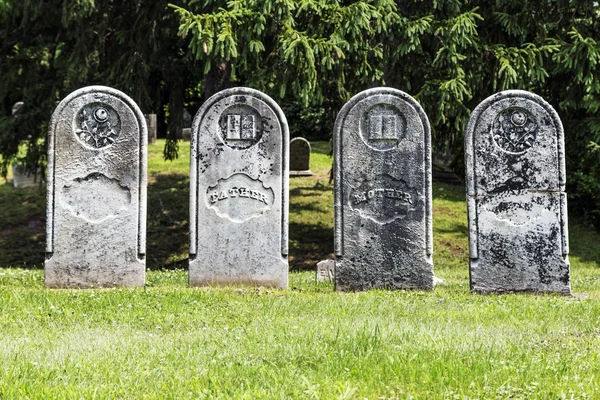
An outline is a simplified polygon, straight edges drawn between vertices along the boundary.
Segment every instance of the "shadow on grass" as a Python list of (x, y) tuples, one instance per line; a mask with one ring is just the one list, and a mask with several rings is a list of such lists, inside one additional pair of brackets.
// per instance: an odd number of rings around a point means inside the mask
[(183, 174), (161, 174), (153, 176), (148, 187), (147, 249), (147, 268), (152, 270), (157, 269), (176, 269), (187, 268), (189, 245), (189, 175)]
[(15, 188), (9, 182), (0, 186), (0, 266), (4, 267), (35, 268), (43, 268), (45, 254), (46, 192), (45, 187)]
[(465, 187), (460, 185), (456, 185), (438, 182), (433, 182), (432, 189), (432, 195), (433, 199), (445, 200), (453, 202), (466, 202), (466, 196)]
[(300, 223), (292, 222), (289, 226), (289, 234), (290, 244), (289, 248), (290, 258), (290, 270), (294, 271), (299, 270), (314, 270), (316, 267), (316, 262), (333, 257), (333, 228), (324, 224), (314, 223)]
[(331, 155), (331, 146), (330, 142), (324, 141), (319, 141), (317, 142), (310, 142), (311, 146), (311, 154), (316, 154)]

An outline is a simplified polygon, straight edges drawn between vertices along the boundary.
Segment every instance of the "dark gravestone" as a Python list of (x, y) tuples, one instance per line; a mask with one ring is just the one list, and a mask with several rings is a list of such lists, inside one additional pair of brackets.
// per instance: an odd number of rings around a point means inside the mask
[(146, 119), (146, 123), (148, 131), (148, 143), (151, 144), (155, 144), (157, 139), (157, 115), (155, 114), (148, 114), (144, 115), (145, 119)]
[(50, 122), (48, 137), (47, 218), (45, 276), (46, 286), (53, 287), (142, 286), (145, 280), (147, 130), (144, 117), (136, 104), (127, 96), (118, 90), (101, 86), (81, 88), (67, 96), (57, 107)]
[(233, 88), (214, 94), (199, 110), (192, 124), (190, 186), (190, 248), (189, 279), (190, 285), (233, 284), (238, 283), (285, 288), (288, 283), (288, 254), (289, 138), (287, 122), (280, 108), (271, 98), (260, 92), (249, 88)]
[(362, 92), (352, 98), (338, 114), (334, 132), (335, 226), (335, 290), (364, 290), (374, 288), (407, 289), (433, 289), (433, 280), (431, 206), (431, 154), (429, 122), (420, 105), (408, 94), (392, 88), (377, 88)]
[(310, 143), (304, 138), (297, 137), (291, 140), (290, 145), (290, 176), (312, 176), (313, 174), (310, 170), (310, 158), (311, 150)]
[(525, 91), (512, 90), (499, 93), (484, 100), (471, 114), (465, 137), (465, 145), (469, 233), (471, 289), (477, 292), (501, 292), (524, 291), (570, 293), (565, 177), (564, 141), (562, 124), (555, 110), (539, 96)]

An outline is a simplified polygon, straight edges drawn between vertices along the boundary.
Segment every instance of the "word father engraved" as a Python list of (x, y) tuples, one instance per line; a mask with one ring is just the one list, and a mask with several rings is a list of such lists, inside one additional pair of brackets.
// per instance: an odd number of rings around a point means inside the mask
[(402, 201), (407, 203), (412, 204), (412, 198), (410, 194), (399, 190), (393, 189), (383, 188), (385, 189), (374, 189), (367, 191), (358, 193), (354, 195), (355, 204), (359, 204), (375, 198), (385, 198), (398, 199)]
[(263, 202), (268, 205), (268, 198), (266, 194), (261, 193), (257, 190), (253, 190), (242, 187), (234, 187), (227, 190), (217, 191), (209, 194), (210, 200), (212, 205), (218, 201), (230, 198), (234, 198), (239, 197), (248, 198)]

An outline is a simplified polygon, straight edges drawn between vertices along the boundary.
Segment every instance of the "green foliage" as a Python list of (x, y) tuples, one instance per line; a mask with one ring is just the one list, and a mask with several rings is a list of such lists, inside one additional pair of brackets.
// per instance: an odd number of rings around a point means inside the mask
[[(188, 43), (177, 35), (178, 23), (176, 16), (169, 12), (165, 2), (131, 0), (120, 2), (105, 0), (66, 0), (59, 2), (4, 0), (0, 2), (0, 74), (2, 78), (0, 89), (0, 133), (0, 173), (6, 174), (7, 167), (14, 161), (25, 162), (32, 168), (45, 162), (45, 140), (48, 122), (57, 102), (74, 90), (87, 85), (96, 84), (112, 86), (131, 96), (145, 113), (155, 112), (161, 116), (165, 104), (170, 104), (172, 109), (181, 113), (183, 100), (168, 98), (172, 88), (182, 92), (189, 85), (187, 81), (199, 78), (201, 72), (196, 72), (186, 60), (189, 56), (184, 50)], [(16, 118), (11, 115), (12, 104), (22, 100), (25, 104)], [(168, 127), (174, 137), (178, 122), (173, 119)], [(23, 144), (29, 149), (25, 155), (19, 157), (17, 149)], [(166, 149), (168, 158), (174, 156), (177, 148), (172, 145)]]
[[(400, 88), (418, 98), (432, 122), (434, 149), (455, 148), (458, 154), (457, 167), (461, 165), (463, 133), (471, 110), (487, 96), (504, 89), (531, 90), (548, 100), (559, 112), (566, 129), (568, 182), (575, 209), (589, 217), (598, 214), (598, 158), (592, 147), (600, 142), (600, 10), (597, 2), (582, 0), (497, 0), (486, 2), (471, 0), (402, 1), (384, 0), (185, 0), (167, 7), (165, 3), (129, 0), (117, 3), (107, 0), (63, 0), (59, 5), (38, 1), (1, 0), (0, 5), (0, 73), (4, 80), (0, 92), (0, 152), (2, 159), (0, 170), (16, 159), (20, 143), (25, 142), (29, 150), (22, 158), (30, 165), (43, 164), (46, 123), (56, 102), (73, 89), (92, 83), (110, 85), (127, 92), (146, 110), (158, 112), (160, 122), (168, 119), (162, 112), (168, 104), (169, 113), (165, 157), (174, 158), (178, 153), (176, 139), (182, 107), (190, 101), (199, 101), (198, 87), (202, 87), (206, 96), (233, 84), (253, 87), (281, 100), (299, 131), (316, 132), (325, 141), (341, 106), (354, 94), (369, 87), (384, 85)], [(18, 120), (9, 114), (13, 102), (26, 101)]]

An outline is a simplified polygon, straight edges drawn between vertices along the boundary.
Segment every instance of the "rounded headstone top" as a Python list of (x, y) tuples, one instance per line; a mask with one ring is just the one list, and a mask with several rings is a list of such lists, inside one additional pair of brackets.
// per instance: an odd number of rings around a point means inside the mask
[[(470, 195), (497, 191), (505, 186), (511, 190), (524, 189), (554, 190), (555, 186), (564, 185), (564, 134), (562, 124), (557, 113), (551, 105), (538, 95), (524, 90), (507, 90), (490, 96), (481, 102), (472, 112), (465, 133), (465, 161), (467, 165), (467, 190)], [(511, 181), (509, 186), (502, 176), (518, 181), (518, 185)]]
[(407, 129), (413, 130), (417, 127), (428, 138), (430, 134), (430, 129), (428, 119), (420, 104), (410, 95), (400, 90), (387, 87), (379, 87), (365, 90), (352, 97), (339, 112), (334, 126), (334, 136), (340, 137), (345, 124), (357, 133), (364, 144), (372, 150), (384, 152), (397, 149), (401, 142), (407, 138)]
[(197, 112), (192, 123), (192, 130), (199, 132), (200, 124), (209, 114), (215, 114), (209, 118), (218, 118), (218, 135), (221, 142), (231, 149), (242, 150), (249, 149), (260, 142), (264, 133), (272, 127), (266, 126), (268, 122), (264, 119), (266, 108), (270, 110), (280, 122), (282, 132), (287, 138), (287, 121), (283, 112), (277, 103), (269, 96), (257, 90), (244, 87), (236, 87), (221, 91), (210, 97)]

